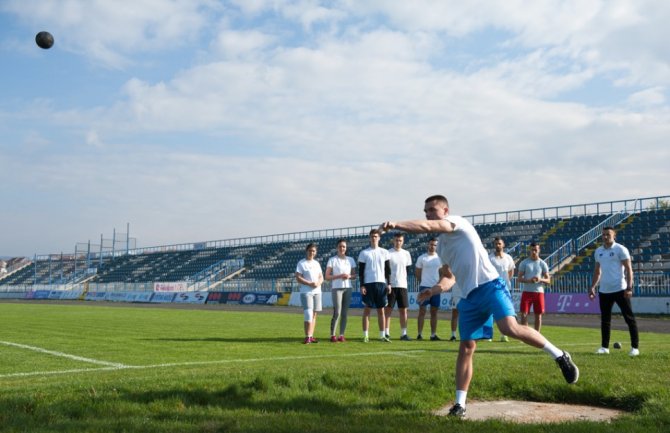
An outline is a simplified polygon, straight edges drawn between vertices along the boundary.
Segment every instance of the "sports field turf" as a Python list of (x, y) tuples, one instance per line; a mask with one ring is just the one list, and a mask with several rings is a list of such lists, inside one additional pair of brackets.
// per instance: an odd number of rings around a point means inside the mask
[[(320, 344), (302, 345), (302, 313), (251, 312), (96, 306), (73, 301), (73, 305), (0, 303), (0, 431), (17, 432), (427, 432), (439, 431), (480, 432), (558, 431), (609, 432), (667, 432), (670, 428), (670, 339), (667, 334), (641, 333), (641, 357), (629, 358), (625, 349), (604, 357), (593, 354), (599, 343), (599, 330), (546, 326), (542, 332), (559, 347), (569, 350), (582, 371), (578, 385), (567, 386), (554, 362), (543, 352), (518, 343), (481, 342), (475, 357), (475, 374), (468, 398), (475, 400), (509, 399), (594, 405), (625, 410), (627, 414), (611, 423), (580, 422), (545, 425), (519, 425), (498, 421), (477, 422), (432, 416), (432, 411), (452, 402), (454, 385), (453, 374), (457, 344), (448, 342), (360, 342), (360, 317), (350, 318), (348, 343), (327, 343), (329, 317), (325, 311), (316, 324)], [(628, 342), (627, 332), (613, 331), (613, 341)], [(416, 329), (416, 321), (410, 320), (410, 329)], [(439, 325), (446, 331), (448, 324), (444, 321)], [(393, 334), (398, 335), (396, 319)]]

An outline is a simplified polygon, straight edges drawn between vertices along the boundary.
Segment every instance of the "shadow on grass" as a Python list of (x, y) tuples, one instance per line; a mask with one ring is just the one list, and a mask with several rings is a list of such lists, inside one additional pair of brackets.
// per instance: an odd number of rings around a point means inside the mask
[(261, 343), (265, 342), (288, 343), (298, 343), (302, 344), (303, 339), (299, 337), (275, 337), (271, 338), (267, 337), (240, 338), (226, 337), (209, 337), (207, 338), (186, 337), (182, 338), (152, 338), (138, 339), (141, 341), (154, 341), (177, 342), (201, 342), (224, 343)]
[(405, 402), (392, 399), (379, 401), (362, 399), (357, 402), (339, 402), (334, 399), (325, 399), (318, 396), (300, 395), (293, 397), (270, 397), (265, 394), (267, 383), (258, 379), (250, 383), (230, 385), (218, 391), (199, 389), (187, 389), (179, 388), (167, 390), (128, 392), (122, 393), (121, 397), (134, 403), (145, 404), (157, 404), (178, 400), (187, 407), (199, 406), (204, 407), (215, 407), (225, 410), (237, 410), (241, 409), (266, 413), (284, 413), (288, 412), (301, 413), (308, 413), (312, 415), (330, 416), (384, 410), (414, 411), (417, 407), (410, 402)]

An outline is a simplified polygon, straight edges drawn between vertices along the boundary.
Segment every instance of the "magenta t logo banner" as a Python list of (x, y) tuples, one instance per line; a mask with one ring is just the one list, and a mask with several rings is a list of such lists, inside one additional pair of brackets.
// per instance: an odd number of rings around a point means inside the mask
[(599, 303), (597, 297), (593, 300), (589, 299), (588, 294), (571, 294), (549, 293), (545, 295), (545, 305), (546, 313), (562, 313), (585, 314), (600, 314)]

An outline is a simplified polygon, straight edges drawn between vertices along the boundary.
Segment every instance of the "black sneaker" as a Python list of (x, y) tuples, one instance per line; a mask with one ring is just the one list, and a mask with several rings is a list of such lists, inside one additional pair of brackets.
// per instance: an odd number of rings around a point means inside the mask
[(465, 417), (466, 411), (465, 407), (461, 406), (460, 404), (456, 403), (455, 405), (451, 407), (449, 411), (448, 416), (453, 417), (461, 418)]
[(570, 354), (564, 351), (562, 356), (558, 357), (555, 361), (556, 361), (563, 374), (565, 379), (568, 384), (573, 384), (577, 382), (579, 377), (579, 369), (572, 360)]
[(390, 335), (389, 334), (385, 334), (385, 338), (390, 340)]
[(408, 335), (404, 334), (406, 335), (402, 335), (400, 338), (401, 341), (411, 341), (411, 339)]
[(453, 342), (457, 340), (455, 336), (452, 335), (450, 339), (448, 340), (452, 342)]
[(421, 334), (418, 334), (416, 338), (416, 340), (423, 340), (423, 338)]
[(434, 335), (430, 337), (430, 341), (441, 341), (441, 340), (438, 335)]

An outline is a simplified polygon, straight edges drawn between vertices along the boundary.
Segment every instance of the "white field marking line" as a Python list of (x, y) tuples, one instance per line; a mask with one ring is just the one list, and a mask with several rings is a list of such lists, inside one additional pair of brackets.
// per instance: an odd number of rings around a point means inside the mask
[(270, 358), (255, 358), (206, 361), (199, 361), (176, 363), (168, 363), (138, 366), (118, 364), (105, 368), (74, 369), (69, 370), (34, 372), (17, 373), (1, 374), (0, 378), (39, 376), (67, 374), (102, 371), (125, 370), (134, 369), (132, 370), (153, 369), (172, 367), (206, 365), (252, 362), (313, 359), (354, 357), (365, 356), (383, 355), (406, 356), (410, 356), (414, 353), (422, 353), (426, 350), (409, 350), (411, 351), (393, 352), (370, 352), (350, 354), (341, 354), (298, 356), (289, 356)]
[(369, 352), (346, 354), (334, 354), (295, 356), (288, 356), (272, 358), (259, 358), (237, 359), (225, 360), (203, 361), (198, 361), (178, 363), (169, 363), (140, 366), (129, 366), (128, 368), (134, 369), (157, 368), (170, 367), (185, 366), (204, 365), (223, 364), (241, 362), (281, 361), (288, 360), (305, 360), (309, 359), (338, 358), (366, 356), (383, 355), (406, 356), (411, 353), (422, 353), (426, 350), (411, 350), (398, 352), (391, 351), (383, 352)]
[(59, 357), (62, 357), (74, 360), (100, 365), (116, 368), (124, 368), (129, 367), (123, 364), (87, 358), (61, 352), (49, 350), (43, 348), (5, 341), (0, 341), (0, 344), (4, 345), (33, 351), (47, 354)]
[(0, 375), (0, 379), (5, 378), (23, 377), (42, 376), (59, 375), (79, 373), (89, 372), (96, 371), (108, 371), (121, 370), (127, 367), (104, 367), (100, 368), (88, 368), (78, 369), (64, 370), (54, 371), (32, 372), (14, 373), (4, 374)]

